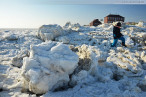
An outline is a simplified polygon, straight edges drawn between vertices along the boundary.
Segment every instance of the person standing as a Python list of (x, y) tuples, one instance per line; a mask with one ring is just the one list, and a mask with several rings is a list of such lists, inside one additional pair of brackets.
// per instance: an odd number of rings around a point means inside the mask
[(115, 27), (114, 25), (113, 32), (113, 36), (114, 40), (111, 46), (111, 47), (115, 47), (119, 39), (120, 40), (122, 41), (122, 46), (128, 47), (125, 45), (125, 39), (121, 33), (120, 31), (121, 27), (121, 23), (119, 21)]

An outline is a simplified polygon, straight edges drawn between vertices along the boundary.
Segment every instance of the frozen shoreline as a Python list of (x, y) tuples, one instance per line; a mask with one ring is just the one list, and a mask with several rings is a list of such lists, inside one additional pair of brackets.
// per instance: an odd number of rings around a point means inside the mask
[[(57, 92), (49, 91), (40, 97), (49, 97), (47, 96), (56, 97), (89, 97), (99, 96), (104, 97), (117, 97), (115, 96), (122, 97), (145, 97), (146, 95), (146, 47), (145, 43), (146, 39), (146, 28), (142, 27), (134, 26), (127, 26), (122, 29), (122, 33), (127, 37), (125, 42), (130, 46), (127, 48), (121, 47), (120, 40), (118, 45), (117, 43), (117, 48), (110, 48), (110, 44), (112, 41), (112, 26), (107, 24), (102, 25), (97, 27), (86, 27), (78, 25), (69, 24), (65, 27), (63, 27), (63, 31), (67, 31), (65, 33), (59, 36), (58, 35), (53, 37), (53, 41), (60, 42), (58, 43), (63, 43), (69, 47), (73, 52), (79, 56), (79, 61), (78, 65), (80, 65), (76, 71), (68, 81), (73, 85), (73, 88), (66, 88), (65, 90), (55, 91)], [(21, 75), (22, 70), (21, 66), (24, 65), (23, 60), (24, 57), (29, 57), (31, 50), (30, 45), (34, 46), (39, 45), (38, 48), (40, 47), (41, 49), (41, 43), (45, 43), (37, 35), (39, 29), (0, 29), (0, 96), (5, 97), (10, 97), (21, 96), (28, 97), (36, 97), (36, 94), (32, 94), (27, 91), (22, 91), (23, 85), (23, 78)], [(42, 53), (45, 51), (42, 46), (41, 52), (37, 48), (35, 52)], [(62, 52), (57, 50), (60, 55), (61, 57)], [(47, 50), (46, 53), (53, 54)], [(45, 55), (45, 57), (52, 58), (49, 56)], [(46, 44), (45, 48), (50, 45)], [(65, 53), (71, 56), (73, 56), (68, 53)], [(35, 77), (36, 75), (32, 75)], [(63, 58), (67, 57), (68, 55)], [(69, 52), (69, 50), (66, 51)]]

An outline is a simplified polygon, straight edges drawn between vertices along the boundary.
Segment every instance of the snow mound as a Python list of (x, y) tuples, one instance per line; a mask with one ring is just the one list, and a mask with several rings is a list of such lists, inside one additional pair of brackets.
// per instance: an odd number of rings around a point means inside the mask
[(54, 40), (54, 38), (55, 38), (62, 35), (66, 34), (67, 32), (62, 29), (62, 27), (56, 24), (52, 25), (44, 25), (40, 27), (37, 35), (38, 37), (45, 41), (48, 40)]
[(61, 43), (51, 42), (53, 41), (49, 41), (41, 44), (35, 45), (37, 46), (32, 46), (30, 52), (30, 56), (23, 59), (22, 74), (22, 75), (24, 79), (23, 81), (24, 83), (23, 85), (24, 89), (29, 89), (29, 91), (31, 91), (37, 94), (41, 94), (45, 93), (50, 90), (53, 90), (60, 87), (68, 84), (69, 78), (69, 74), (73, 73), (74, 69), (77, 67), (78, 63), (79, 60), (77, 55), (73, 52), (70, 50), (68, 46)]

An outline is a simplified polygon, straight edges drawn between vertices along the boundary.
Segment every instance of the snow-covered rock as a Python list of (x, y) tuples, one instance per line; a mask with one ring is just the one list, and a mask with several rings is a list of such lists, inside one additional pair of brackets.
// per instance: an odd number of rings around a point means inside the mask
[(78, 63), (79, 60), (77, 55), (73, 52), (70, 50), (68, 46), (61, 43), (58, 43), (50, 41), (49, 42), (45, 42), (41, 44), (34, 46), (31, 47), (30, 55), (29, 57), (25, 57), (23, 60), (22, 75), (24, 79), (23, 81), (24, 83), (24, 88), (28, 89), (33, 92), (37, 94), (41, 94), (45, 93), (50, 90), (53, 90), (59, 87), (63, 86), (67, 84), (69, 80), (69, 74), (73, 73), (74, 69), (77, 67)]
[(54, 25), (44, 25), (39, 28), (37, 36), (40, 38), (45, 41), (48, 40), (55, 40), (53, 39), (59, 36), (63, 35), (67, 33), (67, 31), (64, 31), (61, 26), (60, 26), (56, 24)]

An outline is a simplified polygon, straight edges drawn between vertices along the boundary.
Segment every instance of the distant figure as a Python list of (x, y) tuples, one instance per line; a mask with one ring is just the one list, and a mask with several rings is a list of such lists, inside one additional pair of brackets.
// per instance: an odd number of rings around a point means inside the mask
[(121, 33), (120, 34), (121, 24), (119, 21), (116, 26), (114, 26), (113, 30), (113, 34), (114, 40), (111, 46), (111, 47), (115, 47), (118, 41), (118, 39), (122, 41), (122, 46), (128, 47), (125, 45), (125, 39)]

